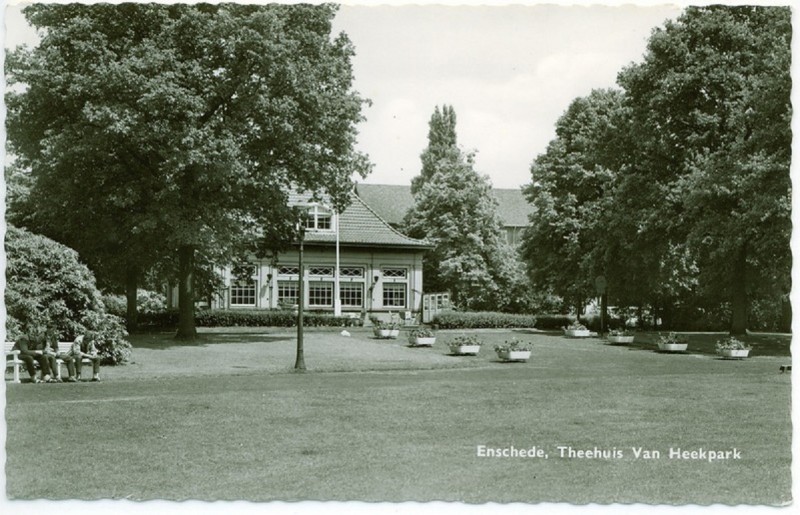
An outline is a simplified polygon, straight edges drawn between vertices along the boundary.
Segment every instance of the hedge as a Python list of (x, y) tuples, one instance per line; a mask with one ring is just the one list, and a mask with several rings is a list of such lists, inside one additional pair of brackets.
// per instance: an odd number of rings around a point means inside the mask
[[(294, 311), (288, 310), (208, 310), (195, 313), (195, 324), (199, 327), (292, 327), (296, 326), (297, 315)], [(363, 322), (361, 318), (339, 317), (324, 313), (305, 312), (304, 317), (304, 326), (311, 327), (344, 327), (361, 326)], [(178, 321), (178, 312), (173, 310), (143, 314), (139, 314), (139, 328), (144, 329), (167, 329), (177, 327)]]
[(432, 325), (439, 329), (458, 329), (481, 328), (531, 328), (535, 327), (536, 321), (536, 317), (531, 315), (525, 315), (494, 312), (449, 312), (436, 315), (432, 321)]

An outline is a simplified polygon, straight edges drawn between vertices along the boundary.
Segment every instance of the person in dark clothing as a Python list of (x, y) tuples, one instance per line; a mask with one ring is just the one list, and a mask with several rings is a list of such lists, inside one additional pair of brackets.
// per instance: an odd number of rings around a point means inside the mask
[[(44, 332), (40, 329), (34, 329), (17, 339), (13, 348), (15, 350), (19, 350), (19, 359), (23, 361), (28, 372), (32, 383), (40, 383), (44, 381), (49, 381), (52, 379), (50, 363), (50, 359), (45, 355), (46, 339)], [(35, 362), (38, 362), (41, 370), (41, 378), (36, 378), (35, 366)]]

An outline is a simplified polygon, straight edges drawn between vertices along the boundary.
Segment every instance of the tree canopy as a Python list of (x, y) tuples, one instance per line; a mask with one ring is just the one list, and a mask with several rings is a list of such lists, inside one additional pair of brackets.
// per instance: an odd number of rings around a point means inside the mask
[[(556, 138), (534, 163), (528, 196), (539, 208), (538, 218), (526, 236), (526, 252), (532, 277), (562, 285), (562, 294), (591, 296), (591, 278), (602, 272), (607, 276), (610, 289), (621, 303), (660, 305), (668, 311), (677, 308), (709, 312), (722, 307), (730, 313), (730, 331), (737, 334), (746, 331), (748, 307), (755, 301), (778, 306), (789, 290), (791, 265), (790, 236), (791, 76), (791, 19), (788, 7), (690, 7), (676, 20), (654, 30), (643, 61), (623, 69), (617, 78), (622, 90), (611, 94), (614, 116), (608, 117), (605, 111), (585, 109), (586, 103), (601, 106), (599, 93), (575, 101), (559, 121)], [(557, 269), (560, 259), (575, 273), (572, 281)]]
[(178, 257), (180, 296), (180, 336), (194, 336), (192, 274), (197, 251), (216, 262), (232, 259), (258, 242), (269, 243), (268, 233), (286, 233), (279, 225), (293, 225), (286, 197), (289, 187), (330, 194), (341, 209), (347, 201), (351, 174), (369, 172), (368, 159), (353, 149), (364, 100), (352, 88), (352, 45), (344, 34), (331, 38), (331, 23), (337, 8), (331, 5), (130, 4), (36, 5), (24, 9), (26, 17), (43, 34), (39, 47), (11, 52), (7, 61), (9, 83), (18, 85), (8, 95), (8, 132), (11, 149), (30, 170), (33, 181), (28, 200), (36, 208), (33, 224), (116, 269), (147, 268), (167, 256)]

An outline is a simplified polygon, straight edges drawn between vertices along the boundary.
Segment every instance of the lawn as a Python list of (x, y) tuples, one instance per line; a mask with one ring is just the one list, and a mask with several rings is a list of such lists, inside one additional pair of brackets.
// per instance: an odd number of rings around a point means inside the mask
[[(7, 494), (10, 499), (318, 500), (510, 502), (756, 504), (782, 505), (790, 501), (790, 374), (779, 374), (778, 366), (789, 363), (788, 338), (770, 339), (769, 352), (740, 361), (721, 360), (702, 350), (678, 355), (655, 353), (644, 342), (625, 347), (605, 345), (599, 339), (573, 340), (556, 335), (519, 331), (513, 335), (534, 342), (533, 358), (527, 363), (499, 363), (491, 346), (512, 336), (511, 332), (479, 331), (486, 344), (478, 357), (450, 357), (443, 342), (456, 333), (441, 332), (434, 348), (408, 348), (403, 341), (378, 341), (362, 328), (345, 337), (332, 330), (306, 332), (306, 373), (293, 373), (295, 343), (292, 331), (262, 328), (205, 330), (196, 344), (177, 343), (164, 334), (134, 335), (134, 364), (102, 370), (103, 382), (53, 385), (6, 384), (7, 458)], [(479, 457), (480, 445), (490, 449), (542, 449), (548, 457)], [(678, 459), (668, 454), (677, 451), (730, 451), (727, 460)], [(48, 442), (53, 465), (42, 474), (41, 442)], [(660, 452), (658, 459), (636, 458), (633, 448)], [(568, 457), (568, 451), (591, 451), (601, 457)], [(692, 335), (697, 342), (713, 346), (714, 335)]]

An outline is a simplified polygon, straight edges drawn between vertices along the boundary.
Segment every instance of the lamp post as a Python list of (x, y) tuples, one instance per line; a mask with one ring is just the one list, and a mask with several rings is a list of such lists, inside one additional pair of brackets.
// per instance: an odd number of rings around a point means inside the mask
[(304, 359), (303, 338), (303, 327), (304, 293), (304, 275), (303, 252), (303, 245), (304, 239), (305, 225), (302, 221), (299, 225), (299, 258), (298, 281), (299, 285), (298, 294), (297, 333), (297, 346), (295, 368), (297, 370), (306, 370)]
[(335, 259), (334, 282), (334, 297), (333, 301), (334, 307), (334, 315), (338, 317), (342, 314), (341, 308), (340, 287), (340, 256), (339, 233), (339, 213), (333, 210), (333, 215), (335, 226), (335, 233), (336, 237), (335, 242)]

